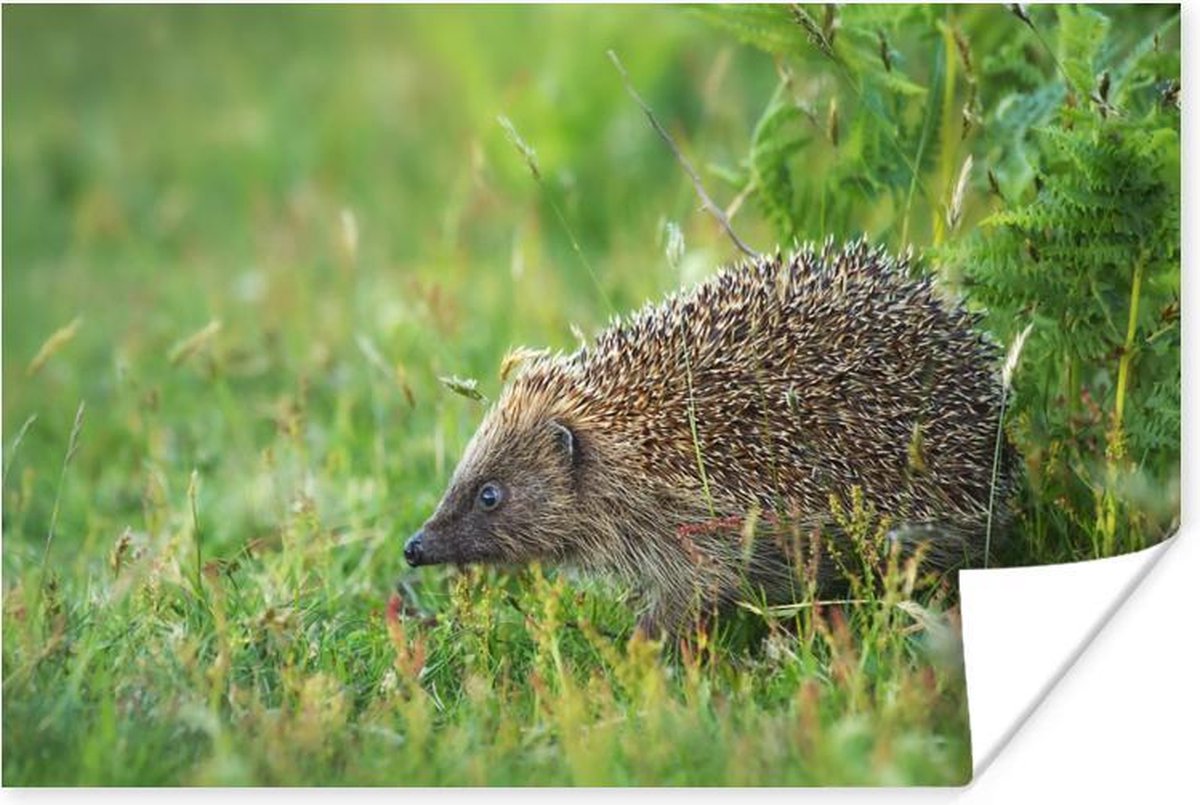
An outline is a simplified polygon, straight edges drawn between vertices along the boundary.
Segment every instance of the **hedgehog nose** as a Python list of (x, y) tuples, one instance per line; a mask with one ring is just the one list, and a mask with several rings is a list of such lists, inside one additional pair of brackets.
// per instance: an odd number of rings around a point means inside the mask
[(404, 549), (404, 556), (409, 565), (413, 567), (419, 566), (422, 562), (424, 530), (419, 530), (407, 540)]

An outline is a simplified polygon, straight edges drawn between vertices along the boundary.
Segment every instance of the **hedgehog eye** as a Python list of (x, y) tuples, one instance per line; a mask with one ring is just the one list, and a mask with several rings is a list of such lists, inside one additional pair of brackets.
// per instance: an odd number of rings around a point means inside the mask
[(497, 508), (502, 501), (503, 497), (502, 491), (499, 485), (493, 482), (488, 482), (481, 487), (478, 493), (478, 502), (481, 509), (485, 511), (491, 511)]

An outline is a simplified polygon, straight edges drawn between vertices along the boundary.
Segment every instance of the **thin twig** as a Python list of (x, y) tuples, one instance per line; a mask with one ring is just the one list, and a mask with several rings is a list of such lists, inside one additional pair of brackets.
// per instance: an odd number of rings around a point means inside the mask
[(740, 251), (753, 258), (759, 257), (757, 253), (738, 237), (722, 208), (713, 201), (706, 191), (699, 176), (668, 133), (659, 122), (649, 107), (634, 87), (625, 69), (614, 51), (609, 49), (608, 56), (621, 76), (626, 90), (641, 109), (654, 129), (665, 142), (690, 179), (702, 203), (702, 207), (714, 217)]
[(827, 599), (776, 605), (761, 608), (747, 601), (738, 600), (734, 604), (757, 615), (773, 615), (786, 616), (796, 614), (801, 610), (826, 606), (853, 606), (866, 605), (899, 606), (902, 602), (892, 602), (882, 599), (844, 598), (840, 599)]

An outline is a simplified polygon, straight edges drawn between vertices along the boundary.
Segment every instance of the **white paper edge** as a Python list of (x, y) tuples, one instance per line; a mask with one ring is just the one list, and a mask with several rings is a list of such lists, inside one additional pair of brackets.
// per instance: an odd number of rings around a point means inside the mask
[(1056, 565), (960, 571), (959, 578), (961, 600), (963, 646), (974, 776), (979, 776), (1005, 747), (1151, 569), (1176, 541), (1174, 537), (1145, 550), (1111, 558)]

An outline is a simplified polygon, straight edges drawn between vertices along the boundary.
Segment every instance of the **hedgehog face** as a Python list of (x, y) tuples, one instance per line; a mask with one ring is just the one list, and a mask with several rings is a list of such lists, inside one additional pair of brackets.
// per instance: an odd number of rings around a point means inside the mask
[(407, 541), (404, 553), (409, 565), (493, 563), (522, 563), (537, 560), (561, 560), (570, 556), (567, 528), (575, 503), (578, 457), (576, 438), (572, 429), (556, 419), (514, 422), (501, 411), (491, 412), (467, 448), (443, 498), (432, 517)]

